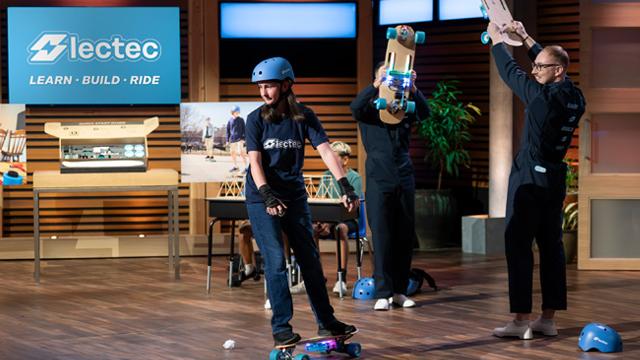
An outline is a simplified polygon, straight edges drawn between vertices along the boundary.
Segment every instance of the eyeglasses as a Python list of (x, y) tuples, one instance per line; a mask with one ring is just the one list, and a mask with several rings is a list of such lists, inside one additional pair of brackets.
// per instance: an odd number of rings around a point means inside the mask
[(538, 71), (539, 71), (545, 68), (556, 66), (562, 66), (559, 64), (546, 64), (536, 63), (532, 63), (532, 69)]

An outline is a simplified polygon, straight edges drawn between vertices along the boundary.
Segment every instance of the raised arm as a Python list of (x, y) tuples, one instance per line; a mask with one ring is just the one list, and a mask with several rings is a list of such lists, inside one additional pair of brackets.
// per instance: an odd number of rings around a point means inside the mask
[(505, 30), (514, 33), (520, 37), (528, 50), (528, 55), (531, 61), (535, 61), (538, 54), (542, 51), (542, 47), (528, 34), (522, 22), (516, 21), (512, 21), (512, 23), (507, 26)]
[(362, 90), (350, 104), (350, 108), (353, 116), (356, 121), (369, 122), (376, 118), (377, 111), (373, 103), (374, 98), (379, 90), (372, 85), (370, 85), (363, 90)]
[(493, 42), (492, 52), (500, 76), (503, 80), (512, 90), (525, 104), (529, 104), (538, 94), (542, 89), (542, 85), (531, 79), (527, 73), (523, 71), (510, 54), (502, 40), (502, 33), (505, 29), (501, 29), (494, 23), (490, 23), (487, 30)]
[(373, 103), (375, 98), (378, 93), (378, 89), (384, 79), (386, 72), (386, 67), (382, 66), (378, 70), (375, 78), (372, 84), (363, 89), (350, 104), (351, 111), (353, 116), (356, 121), (369, 122), (375, 122), (378, 118), (378, 112)]

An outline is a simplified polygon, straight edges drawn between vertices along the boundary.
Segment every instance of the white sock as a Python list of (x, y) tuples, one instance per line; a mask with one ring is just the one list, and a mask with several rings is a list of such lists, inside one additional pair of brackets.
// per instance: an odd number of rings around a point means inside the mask
[(254, 271), (255, 267), (253, 264), (245, 264), (244, 269), (245, 275), (249, 275)]

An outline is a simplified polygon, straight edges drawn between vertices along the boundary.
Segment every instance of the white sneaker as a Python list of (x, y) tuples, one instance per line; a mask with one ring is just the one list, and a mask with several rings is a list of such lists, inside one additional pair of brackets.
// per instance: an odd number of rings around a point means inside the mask
[(533, 334), (530, 326), (529, 325), (529, 321), (518, 321), (516, 324), (516, 320), (512, 320), (504, 327), (498, 327), (493, 330), (493, 335), (499, 337), (517, 337), (524, 340), (528, 340), (533, 338)]
[(558, 332), (555, 323), (552, 319), (543, 319), (542, 317), (538, 317), (537, 319), (530, 324), (531, 330), (534, 332), (543, 334), (545, 336), (557, 336)]
[(270, 300), (268, 298), (265, 302), (264, 307), (266, 310), (270, 310), (271, 308)]
[(381, 298), (377, 300), (374, 306), (374, 310), (378, 310), (383, 311), (389, 310), (390, 306), (390, 304), (387, 298)]
[(306, 293), (306, 290), (304, 282), (301, 282), (295, 285), (290, 288), (290, 293), (293, 294), (301, 294)]
[(394, 294), (392, 298), (391, 298), (393, 303), (404, 308), (408, 308), (415, 307), (416, 303), (412, 300), (406, 296), (402, 294)]
[(341, 289), (343, 295), (347, 293), (347, 287), (346, 282), (342, 281), (336, 281), (336, 282), (333, 288), (333, 292), (339, 294)]

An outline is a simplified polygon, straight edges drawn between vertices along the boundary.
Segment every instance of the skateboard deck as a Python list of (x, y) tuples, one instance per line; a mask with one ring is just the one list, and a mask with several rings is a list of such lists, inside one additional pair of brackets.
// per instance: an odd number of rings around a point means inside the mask
[[(509, 24), (514, 20), (507, 5), (505, 0), (482, 0), (481, 8), (484, 18), (489, 20), (499, 26)], [(513, 46), (520, 46), (523, 44), (519, 36), (513, 33), (504, 32), (503, 35), (503, 41), (507, 44)], [(481, 36), (481, 40), (484, 45), (488, 44), (490, 40), (489, 36), (487, 32), (483, 32)]]
[(413, 85), (411, 81), (411, 73), (414, 64), (416, 44), (422, 44), (425, 40), (425, 33), (420, 31), (416, 32), (410, 27), (405, 25), (400, 25), (394, 28), (388, 28), (386, 35), (388, 42), (385, 60), (385, 65), (387, 69), (386, 77), (379, 88), (379, 96), (375, 103), (377, 109), (379, 110), (381, 121), (388, 124), (397, 124), (402, 121), (406, 113), (411, 113), (415, 112), (415, 102), (407, 100)]
[(298, 354), (294, 356), (294, 351), (297, 345), (304, 345), (305, 351), (313, 353), (319, 353), (328, 354), (332, 352), (344, 353), (353, 358), (359, 358), (361, 351), (361, 345), (358, 343), (344, 343), (357, 333), (357, 331), (348, 335), (315, 337), (307, 339), (302, 339), (294, 344), (278, 346), (274, 347), (270, 354), (269, 360), (308, 360), (311, 358), (306, 354)]

